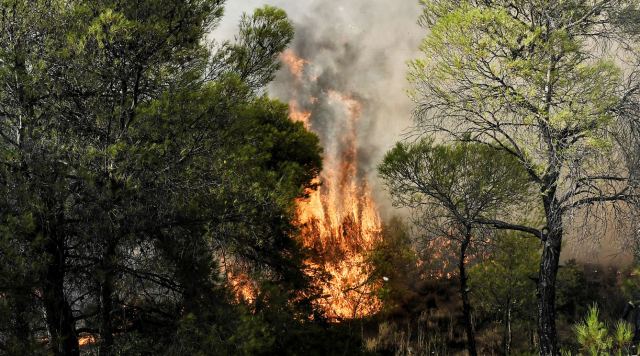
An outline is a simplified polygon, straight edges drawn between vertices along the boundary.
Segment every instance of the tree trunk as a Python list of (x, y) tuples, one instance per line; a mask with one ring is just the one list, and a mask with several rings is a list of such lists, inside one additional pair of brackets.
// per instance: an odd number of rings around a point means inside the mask
[(461, 243), (459, 261), (460, 287), (460, 292), (463, 304), (463, 315), (467, 338), (467, 347), (470, 356), (477, 356), (477, 352), (473, 327), (471, 313), (471, 306), (469, 298), (467, 281), (468, 281), (465, 264), (466, 252), (471, 240), (471, 234), (469, 228), (467, 230), (464, 241)]
[(61, 243), (56, 239), (51, 237), (46, 249), (47, 254), (51, 259), (46, 269), (45, 280), (43, 287), (43, 303), (45, 308), (47, 324), (50, 337), (50, 346), (54, 355), (58, 356), (79, 356), (79, 344), (75, 329), (74, 321), (71, 308), (66, 299), (64, 292), (64, 249)]
[(511, 302), (509, 299), (506, 306), (505, 314), (505, 318), (504, 323), (505, 321), (504, 340), (504, 352), (505, 356), (509, 356), (511, 347), (512, 338), (511, 319)]
[(554, 216), (547, 219), (549, 227), (549, 231), (543, 246), (543, 252), (540, 266), (538, 288), (538, 330), (540, 345), (540, 354), (543, 356), (552, 356), (559, 355), (559, 351), (557, 343), (555, 300), (556, 296), (556, 278), (558, 270), (562, 239), (563, 233), (561, 219)]
[(15, 334), (21, 346), (27, 350), (33, 340), (30, 324), (28, 318), (28, 314), (30, 298), (31, 296), (26, 293), (23, 294), (22, 287), (21, 287), (19, 292), (14, 296), (15, 302), (14, 319), (15, 317)]
[(114, 271), (113, 260), (115, 256), (116, 244), (112, 238), (108, 243), (108, 244), (103, 261), (102, 271), (104, 275), (104, 279), (101, 284), (100, 289), (101, 312), (100, 341), (99, 356), (109, 356), (113, 354), (113, 346), (114, 344), (112, 319), (113, 307), (113, 277)]

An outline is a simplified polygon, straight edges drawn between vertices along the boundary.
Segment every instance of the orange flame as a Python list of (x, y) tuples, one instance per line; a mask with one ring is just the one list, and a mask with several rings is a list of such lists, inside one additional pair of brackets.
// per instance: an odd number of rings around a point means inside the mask
[(97, 340), (95, 336), (91, 335), (86, 335), (78, 338), (78, 342), (80, 347), (83, 347), (96, 344), (97, 342)]
[(309, 63), (308, 61), (299, 57), (295, 55), (293, 51), (288, 49), (283, 52), (280, 57), (282, 61), (289, 69), (291, 73), (295, 76), (297, 80), (301, 80), (303, 74), (304, 66)]
[(236, 302), (244, 302), (250, 304), (254, 303), (257, 297), (257, 287), (252, 279), (246, 274), (241, 272), (235, 273), (228, 272), (227, 277), (236, 298)]
[(258, 294), (258, 288), (254, 280), (246, 273), (246, 269), (244, 265), (238, 261), (228, 257), (223, 251), (218, 257), (220, 258), (220, 274), (225, 277), (235, 298), (235, 302), (239, 303), (243, 302), (250, 305), (254, 303)]
[(310, 124), (311, 112), (309, 111), (301, 111), (298, 107), (298, 105), (296, 101), (293, 100), (289, 102), (289, 115), (290, 119), (296, 122), (303, 122), (304, 126), (308, 129), (310, 128)]
[[(317, 256), (305, 262), (309, 270), (319, 269), (327, 273), (331, 278), (327, 281), (316, 279), (313, 283), (322, 290), (323, 297), (316, 302), (329, 318), (336, 321), (343, 319), (363, 317), (377, 312), (382, 304), (375, 295), (378, 284), (369, 279), (371, 268), (366, 257), (380, 239), (381, 225), (379, 214), (371, 196), (371, 192), (365, 179), (358, 177), (357, 152), (357, 124), (362, 114), (362, 104), (350, 94), (328, 89), (324, 94), (324, 100), (335, 109), (335, 115), (342, 119), (337, 136), (323, 139), (325, 148), (324, 169), (316, 183), (320, 183), (319, 189), (310, 193), (309, 197), (298, 202), (297, 217), (302, 233), (303, 245), (315, 251)], [(303, 78), (304, 66), (310, 62), (298, 57), (290, 50), (283, 55), (283, 61), (299, 85)], [(311, 122), (313, 112), (300, 109), (299, 101), (294, 98), (290, 103), (290, 120), (304, 122), (306, 127), (313, 129)], [(314, 105), (322, 98), (312, 97), (305, 101)], [(315, 77), (308, 76), (308, 81), (313, 82)]]

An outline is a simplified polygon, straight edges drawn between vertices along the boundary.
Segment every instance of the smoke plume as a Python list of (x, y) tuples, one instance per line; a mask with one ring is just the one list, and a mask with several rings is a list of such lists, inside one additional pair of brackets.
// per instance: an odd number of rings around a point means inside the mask
[[(291, 49), (294, 54), (308, 61), (307, 69), (317, 78), (315, 82), (303, 88), (307, 100), (320, 97), (328, 91), (347, 93), (361, 104), (362, 112), (357, 123), (357, 159), (358, 175), (369, 181), (374, 193), (374, 198), (384, 218), (393, 213), (389, 200), (376, 177), (376, 167), (384, 154), (402, 135), (411, 124), (412, 104), (406, 95), (407, 83), (405, 79), (407, 61), (417, 56), (417, 49), (424, 32), (416, 23), (421, 10), (417, 0), (355, 0), (345, 1), (323, 0), (227, 0), (225, 20), (213, 34), (215, 38), (232, 39), (241, 14), (267, 4), (279, 7), (286, 10), (297, 31)], [(313, 129), (320, 136), (327, 154), (339, 149), (340, 143), (331, 140), (343, 130), (342, 116), (334, 114), (334, 108), (319, 102), (313, 107), (314, 115), (312, 121)], [(283, 68), (269, 89), (269, 94), (288, 103), (301, 93), (293, 93), (291, 74), (287, 68)], [(302, 105), (309, 107), (315, 104), (307, 102)]]

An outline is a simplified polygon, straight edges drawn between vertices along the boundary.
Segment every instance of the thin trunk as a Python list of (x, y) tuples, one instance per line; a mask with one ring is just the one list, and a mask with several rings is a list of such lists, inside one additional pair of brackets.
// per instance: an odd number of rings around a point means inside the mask
[(531, 348), (534, 349), (537, 347), (535, 337), (535, 327), (528, 326), (529, 338)]
[(103, 261), (102, 271), (104, 274), (104, 279), (101, 284), (100, 288), (101, 314), (100, 313), (101, 320), (100, 335), (101, 339), (99, 351), (99, 356), (108, 356), (112, 355), (114, 342), (112, 318), (113, 310), (113, 280), (114, 270), (113, 261), (115, 254), (115, 243), (112, 238), (109, 242)]
[(557, 343), (557, 334), (555, 321), (556, 317), (555, 303), (556, 293), (556, 278), (559, 265), (559, 261), (563, 231), (561, 223), (555, 217), (549, 220), (549, 232), (544, 243), (543, 252), (540, 267), (538, 289), (538, 331), (540, 342), (540, 354), (543, 356), (552, 356), (559, 355), (559, 351)]
[(48, 210), (57, 212), (44, 221), (43, 232), (48, 238), (43, 250), (48, 258), (42, 287), (43, 291), (43, 302), (46, 313), (47, 326), (50, 336), (49, 341), (52, 353), (57, 356), (79, 356), (79, 345), (72, 310), (66, 298), (64, 287), (66, 262), (64, 233), (60, 228), (64, 223), (63, 208), (54, 202), (50, 202)]
[(465, 262), (467, 249), (469, 246), (471, 238), (471, 234), (470, 229), (467, 229), (464, 241), (461, 243), (459, 261), (460, 289), (463, 305), (463, 316), (465, 324), (465, 328), (467, 337), (467, 347), (470, 356), (477, 356), (477, 352), (473, 327), (471, 313), (471, 307), (468, 290), (468, 283), (467, 285), (468, 278), (466, 270)]
[(504, 323), (505, 321), (504, 342), (504, 352), (505, 356), (509, 356), (511, 347), (512, 340), (511, 317), (511, 302), (512, 301), (508, 300), (505, 312), (505, 318)]
[(30, 298), (29, 294), (23, 294), (22, 290), (17, 293), (15, 297), (15, 312), (14, 316), (16, 325), (15, 332), (16, 337), (23, 347), (28, 347), (32, 341), (32, 334), (30, 324), (27, 317), (28, 313)]

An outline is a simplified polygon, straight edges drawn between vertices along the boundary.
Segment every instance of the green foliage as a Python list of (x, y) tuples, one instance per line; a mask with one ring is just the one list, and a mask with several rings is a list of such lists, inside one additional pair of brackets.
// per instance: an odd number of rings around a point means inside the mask
[(273, 79), (275, 72), (280, 66), (277, 56), (284, 50), (293, 37), (294, 29), (283, 10), (270, 6), (266, 6), (255, 10), (251, 16), (243, 14), (240, 23), (239, 33), (235, 43), (224, 43), (220, 51), (216, 55), (217, 63), (213, 63), (214, 68), (219, 66), (221, 73), (232, 73), (238, 76), (252, 88), (257, 89), (263, 87)]
[(440, 206), (447, 210), (450, 217), (461, 224), (473, 224), (478, 220), (489, 217), (514, 204), (523, 202), (527, 194), (528, 179), (526, 171), (522, 170), (516, 160), (512, 156), (482, 145), (459, 143), (451, 145), (438, 145), (427, 138), (413, 144), (398, 143), (395, 148), (388, 152), (379, 168), (380, 175), (389, 189), (395, 205), (416, 208), (434, 205)]
[(578, 343), (579, 343), (583, 351), (596, 356), (605, 353), (612, 345), (613, 341), (608, 334), (608, 330), (604, 323), (599, 320), (599, 312), (597, 306), (595, 305), (589, 309), (589, 311), (583, 323), (577, 324), (574, 328)]
[[(572, 35), (562, 28), (555, 29), (550, 33), (542, 24), (530, 26), (524, 21), (516, 17), (505, 7), (498, 5), (485, 7), (471, 5), (464, 2), (446, 14), (441, 13), (444, 1), (426, 2), (425, 16), (436, 19), (421, 48), (425, 58), (414, 61), (411, 66), (411, 80), (417, 87), (416, 96), (427, 94), (419, 88), (428, 83), (428, 90), (437, 98), (435, 104), (448, 115), (463, 114), (475, 114), (483, 117), (500, 112), (499, 118), (507, 122), (523, 122), (527, 127), (543, 116), (554, 130), (566, 130), (586, 122), (593, 123), (583, 132), (590, 139), (583, 141), (589, 146), (599, 147), (607, 144), (595, 133), (612, 123), (611, 110), (618, 104), (617, 90), (622, 72), (608, 57), (592, 61), (585, 60), (584, 39)], [(562, 53), (554, 71), (554, 95), (575, 97), (573, 102), (559, 102), (557, 106), (546, 108), (541, 90), (547, 81), (547, 56), (557, 52)], [(516, 141), (508, 144), (521, 146), (521, 142)], [(520, 139), (516, 134), (512, 139)]]
[(536, 309), (535, 294), (535, 285), (533, 278), (537, 276), (540, 253), (540, 245), (537, 240), (514, 233), (502, 233), (494, 237), (489, 255), (485, 260), (471, 268), (469, 273), (471, 294), (479, 310), (498, 316), (499, 320), (503, 320), (506, 309), (510, 308), (515, 320), (529, 321), (536, 318), (531, 312)]
[(526, 202), (529, 182), (527, 173), (519, 164), (514, 156), (485, 145), (463, 142), (447, 145), (436, 145), (432, 140), (424, 139), (418, 142), (410, 144), (398, 143), (395, 148), (388, 152), (379, 168), (379, 173), (390, 191), (394, 205), (411, 208), (416, 216), (416, 222), (424, 231), (422, 235), (428, 239), (445, 239), (451, 247), (456, 248), (458, 272), (469, 354), (476, 354), (475, 340), (468, 291), (466, 265), (470, 256), (469, 247), (473, 248), (483, 236), (475, 228), (503, 214), (509, 214), (511, 209)]
[[(565, 218), (574, 211), (593, 204), (622, 203), (629, 200), (628, 192), (635, 187), (621, 163), (611, 157), (625, 151), (627, 157), (635, 157), (626, 144), (616, 138), (620, 133), (629, 131), (629, 122), (635, 122), (637, 110), (622, 109), (626, 107), (638, 108), (637, 77), (615, 58), (625, 58), (635, 67), (640, 61), (636, 46), (638, 37), (629, 20), (636, 17), (640, 5), (637, 1), (625, 0), (612, 2), (527, 0), (478, 2), (450, 0), (423, 0), (423, 14), (420, 21), (429, 30), (421, 46), (422, 57), (410, 63), (409, 79), (413, 85), (411, 94), (417, 103), (417, 131), (455, 142), (470, 142), (491, 147), (514, 158), (512, 163), (528, 173), (531, 184), (539, 194), (538, 205), (544, 208), (545, 228), (532, 224), (523, 225), (515, 224), (523, 216), (511, 216), (505, 221), (486, 220), (484, 225), (528, 232), (539, 237), (547, 233), (541, 256), (538, 290), (539, 294), (540, 354), (558, 354), (554, 309), (555, 297), (554, 289), (564, 235), (570, 220)], [(483, 163), (489, 164), (491, 158), (487, 157)]]
[[(290, 325), (301, 333), (311, 332), (305, 321), (313, 313), (308, 302), (307, 281), (300, 266), (305, 253), (295, 240), (294, 200), (303, 195), (321, 168), (321, 151), (317, 137), (289, 120), (287, 106), (260, 94), (279, 66), (278, 55), (292, 39), (294, 29), (283, 10), (266, 6), (241, 19), (237, 43), (210, 48), (204, 38), (223, 16), (223, 0), (161, 0), (39, 1), (1, 0), (0, 69), (0, 225), (0, 284), (1, 306), (0, 349), (18, 347), (39, 352), (34, 342), (47, 334), (51, 354), (78, 355), (78, 329), (89, 330), (99, 341), (100, 354), (188, 353), (209, 355), (212, 350), (229, 350), (230, 354), (285, 351), (283, 326)], [(229, 272), (245, 273), (275, 291), (265, 301), (271, 307), (249, 312), (236, 304), (226, 285)]]
[[(536, 310), (536, 288), (534, 280), (538, 273), (538, 263), (540, 256), (540, 244), (538, 240), (525, 235), (512, 232), (502, 232), (494, 235), (482, 261), (470, 269), (469, 280), (472, 301), (478, 311), (476, 317), (479, 324), (488, 321), (496, 321), (501, 324), (502, 350), (505, 354), (509, 354), (514, 345), (513, 335), (531, 334), (535, 330)], [(519, 337), (519, 349), (523, 338)]]
[(383, 301), (384, 309), (389, 312), (393, 312), (397, 308), (402, 307), (403, 303), (415, 294), (411, 285), (419, 278), (419, 271), (417, 267), (418, 261), (418, 257), (415, 251), (407, 223), (399, 217), (395, 217), (383, 226), (382, 239), (380, 243), (376, 245), (369, 258), (371, 264), (374, 268), (371, 278), (378, 281), (383, 281), (382, 286), (378, 291), (380, 299)]
[(629, 352), (633, 337), (633, 331), (632, 326), (628, 323), (624, 321), (618, 321), (613, 332), (612, 339), (615, 346), (617, 355), (622, 355)]
[(263, 86), (271, 81), (279, 65), (277, 57), (286, 47), (293, 37), (294, 30), (284, 11), (271, 6), (267, 6), (257, 9), (251, 17), (243, 15), (240, 23), (239, 40), (234, 49), (235, 60), (238, 64), (236, 70), (240, 75), (250, 86), (257, 87)]
[(600, 320), (598, 307), (594, 304), (589, 310), (583, 322), (575, 325), (574, 330), (577, 340), (580, 346), (580, 351), (595, 356), (599, 355), (612, 354), (619, 355), (628, 354), (633, 336), (632, 328), (628, 323), (621, 321), (617, 322), (615, 328), (611, 334), (605, 323)]

